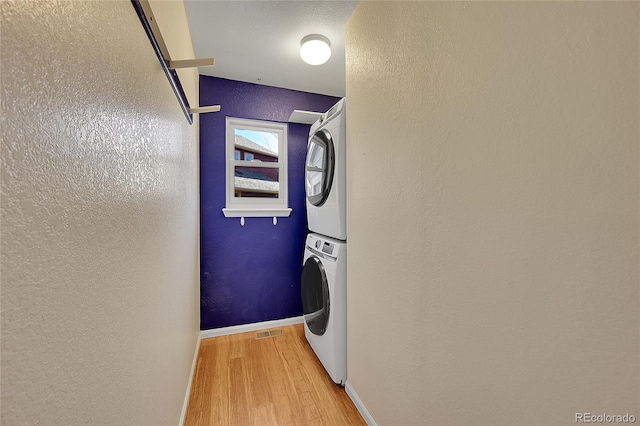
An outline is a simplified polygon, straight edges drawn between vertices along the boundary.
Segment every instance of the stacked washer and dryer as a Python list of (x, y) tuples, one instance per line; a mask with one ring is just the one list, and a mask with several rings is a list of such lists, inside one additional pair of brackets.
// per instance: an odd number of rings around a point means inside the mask
[(346, 233), (346, 105), (344, 97), (311, 126), (308, 144), (305, 168), (305, 180), (307, 219), (310, 232), (307, 236), (304, 254), (301, 289), (303, 308), (305, 335), (310, 345), (334, 382), (340, 384), (345, 384), (347, 369), (347, 317), (346, 258), (347, 254)]

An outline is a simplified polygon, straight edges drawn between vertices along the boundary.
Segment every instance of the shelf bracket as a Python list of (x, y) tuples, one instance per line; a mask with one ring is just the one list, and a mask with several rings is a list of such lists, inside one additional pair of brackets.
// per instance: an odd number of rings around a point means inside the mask
[(215, 58), (203, 58), (199, 59), (179, 60), (168, 60), (168, 66), (170, 69), (189, 68), (201, 67), (214, 66), (215, 64)]
[(189, 108), (189, 112), (193, 114), (200, 113), (219, 112), (221, 108), (220, 105), (215, 105), (211, 106), (197, 107)]

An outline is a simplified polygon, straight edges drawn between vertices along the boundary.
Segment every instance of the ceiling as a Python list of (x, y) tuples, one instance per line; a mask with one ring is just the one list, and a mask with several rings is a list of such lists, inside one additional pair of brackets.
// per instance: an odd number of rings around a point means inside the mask
[[(196, 58), (215, 57), (215, 66), (200, 68), (200, 74), (339, 97), (345, 96), (345, 26), (358, 1), (297, 0), (293, 1), (265, 0), (257, 1), (236, 0), (232, 1), (220, 1), (184, 0)], [(331, 41), (332, 56), (325, 64), (314, 66), (304, 63), (299, 56), (300, 42), (303, 37), (310, 34), (322, 34)]]

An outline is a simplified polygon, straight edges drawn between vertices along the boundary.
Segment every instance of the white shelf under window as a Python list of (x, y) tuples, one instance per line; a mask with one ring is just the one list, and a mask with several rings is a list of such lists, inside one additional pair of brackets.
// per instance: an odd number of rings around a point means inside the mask
[(289, 217), (292, 210), (291, 208), (224, 208), (222, 210), (225, 217)]

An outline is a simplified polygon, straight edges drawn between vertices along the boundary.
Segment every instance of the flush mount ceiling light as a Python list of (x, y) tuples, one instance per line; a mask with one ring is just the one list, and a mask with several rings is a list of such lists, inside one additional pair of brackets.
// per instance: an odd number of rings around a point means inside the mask
[(313, 34), (314, 35), (309, 35), (303, 38), (301, 42), (300, 55), (305, 62), (311, 65), (320, 65), (326, 62), (330, 58), (331, 54), (330, 42), (329, 39), (321, 35)]

